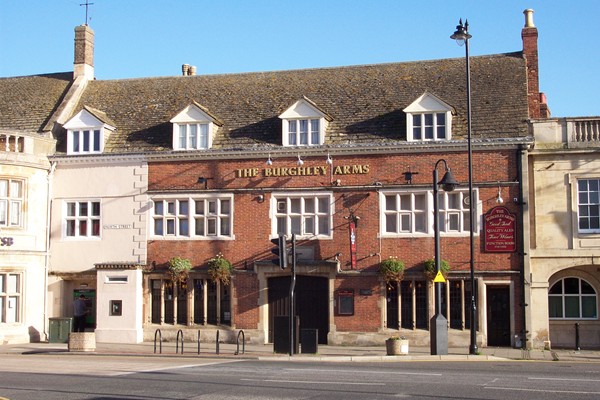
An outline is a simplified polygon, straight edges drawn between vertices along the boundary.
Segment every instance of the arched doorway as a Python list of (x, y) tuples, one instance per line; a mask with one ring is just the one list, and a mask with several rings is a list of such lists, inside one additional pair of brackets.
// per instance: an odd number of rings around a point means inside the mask
[[(326, 277), (305, 276), (299, 275), (296, 279), (295, 291), (296, 303), (296, 314), (299, 318), (300, 324), (300, 329), (318, 329), (318, 342), (321, 344), (327, 344), (327, 337), (329, 332), (328, 281)], [(273, 277), (268, 279), (269, 328), (269, 342), (273, 342), (273, 330), (275, 316), (289, 316), (289, 292), (291, 280), (291, 276), (284, 276), (280, 277)]]

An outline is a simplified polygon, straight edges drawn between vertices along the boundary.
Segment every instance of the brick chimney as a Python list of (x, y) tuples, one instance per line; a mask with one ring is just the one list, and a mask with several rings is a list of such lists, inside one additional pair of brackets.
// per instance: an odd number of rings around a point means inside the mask
[(80, 25), (75, 28), (74, 59), (74, 80), (81, 76), (88, 80), (94, 80), (94, 66), (93, 62), (94, 50), (94, 32), (88, 25)]
[(526, 61), (528, 88), (528, 96), (529, 118), (547, 118), (551, 115), (547, 104), (545, 95), (539, 91), (538, 47), (538, 31), (533, 22), (534, 9), (527, 9), (523, 11), (525, 18), (525, 25), (522, 30), (523, 52)]

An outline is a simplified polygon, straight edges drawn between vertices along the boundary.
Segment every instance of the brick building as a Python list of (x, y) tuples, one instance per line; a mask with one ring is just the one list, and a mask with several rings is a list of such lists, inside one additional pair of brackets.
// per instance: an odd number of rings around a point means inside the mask
[[(94, 299), (95, 325), (99, 341), (138, 341), (153, 338), (156, 329), (173, 338), (181, 328), (188, 339), (195, 338), (198, 329), (205, 340), (213, 339), (217, 329), (229, 340), (242, 328), (248, 340), (264, 344), (276, 340), (276, 317), (288, 315), (291, 272), (274, 264), (273, 241), (280, 234), (296, 237), (296, 310), (300, 329), (318, 329), (319, 343), (379, 343), (390, 335), (405, 335), (417, 345), (429, 344), (429, 321), (434, 312), (434, 285), (424, 273), (424, 263), (434, 256), (432, 172), (443, 158), (461, 185), (453, 192), (440, 191), (441, 255), (451, 267), (443, 288), (443, 312), (448, 318), (450, 345), (466, 346), (469, 341), (471, 292), (477, 297), (477, 328), (479, 345), (520, 345), (525, 335), (523, 275), (522, 167), (525, 153), (532, 142), (527, 119), (548, 113), (538, 88), (537, 31), (527, 10), (522, 52), (471, 57), (473, 174), (474, 200), (468, 194), (465, 58), (304, 70), (218, 75), (197, 75), (193, 66), (183, 65), (181, 76), (119, 80), (93, 80), (93, 31), (86, 26), (76, 28), (75, 77), (67, 95), (51, 118), (58, 151), (49, 158), (56, 167), (52, 208), (50, 281), (51, 315), (66, 314), (74, 291), (86, 288)], [(507, 246), (501, 247), (484, 228), (497, 216), (514, 221)], [(215, 282), (209, 274), (209, 261), (219, 256), (233, 264), (230, 284)], [(379, 273), (380, 263), (392, 256), (405, 264), (402, 281), (387, 283)], [(475, 288), (469, 282), (469, 201), (475, 207)], [(192, 267), (186, 280), (173, 283), (167, 267), (175, 256), (189, 261)], [(499, 203), (500, 198), (518, 200)]]

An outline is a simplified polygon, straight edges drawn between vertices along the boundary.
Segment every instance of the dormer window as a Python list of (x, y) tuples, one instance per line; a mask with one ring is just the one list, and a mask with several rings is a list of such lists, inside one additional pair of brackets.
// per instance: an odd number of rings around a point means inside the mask
[(332, 119), (314, 103), (304, 96), (278, 117), (282, 120), (282, 142), (283, 146), (312, 146), (323, 145), (325, 138), (325, 131), (327, 123)]
[(114, 123), (108, 119), (105, 113), (86, 106), (63, 126), (67, 131), (67, 154), (71, 155), (86, 154), (97, 154), (104, 152), (104, 144), (110, 133), (115, 130)]
[(427, 92), (422, 95), (409, 106), (403, 110), (407, 115), (407, 141), (436, 141), (451, 140), (451, 135), (452, 107), (434, 95)]
[(199, 150), (211, 148), (216, 127), (222, 125), (208, 110), (199, 104), (194, 102), (188, 106), (173, 118), (169, 121), (173, 124), (173, 150)]

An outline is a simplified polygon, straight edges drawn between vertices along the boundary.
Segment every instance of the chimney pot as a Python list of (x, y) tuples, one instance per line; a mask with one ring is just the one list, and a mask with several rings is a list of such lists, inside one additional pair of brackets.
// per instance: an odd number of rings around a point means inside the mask
[(190, 66), (189, 64), (183, 64), (182, 67), (182, 74), (183, 76), (187, 76), (189, 74), (189, 70)]
[(523, 12), (525, 16), (525, 28), (534, 28), (535, 26), (533, 20), (533, 16), (534, 10), (532, 9), (527, 9), (523, 11)]
[(189, 68), (188, 75), (193, 76), (197, 75), (196, 74), (196, 66), (190, 66)]

